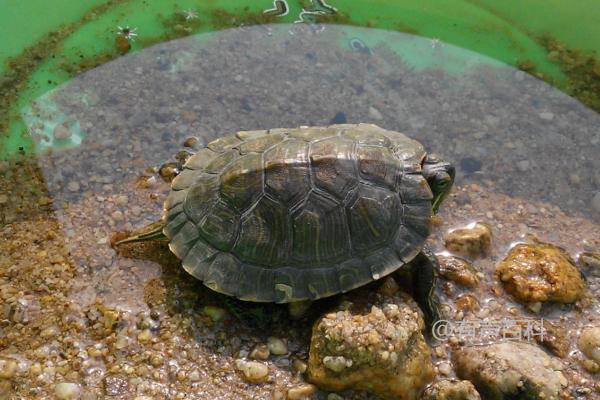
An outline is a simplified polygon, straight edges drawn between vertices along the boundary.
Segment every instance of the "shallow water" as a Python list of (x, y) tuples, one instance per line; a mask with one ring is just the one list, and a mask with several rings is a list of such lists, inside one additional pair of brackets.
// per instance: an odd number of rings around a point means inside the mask
[[(142, 329), (153, 307), (153, 293), (159, 293), (163, 327), (154, 329), (157, 340), (153, 349), (172, 360), (156, 368), (159, 376), (140, 374), (128, 392), (166, 397), (185, 392), (198, 398), (243, 396), (265, 398), (270, 391), (300, 382), (284, 358), (273, 361), (276, 379), (267, 388), (245, 386), (231, 370), (235, 354), (268, 335), (277, 334), (288, 339), (298, 358), (306, 354), (307, 331), (296, 325), (273, 327), (273, 332), (259, 333), (236, 323), (210, 325), (199, 309), (223, 301), (179, 271), (177, 260), (160, 247), (143, 247), (132, 254), (116, 254), (110, 246), (110, 237), (115, 231), (130, 230), (158, 219), (169, 186), (151, 168), (172, 160), (188, 136), (199, 137), (198, 147), (219, 136), (241, 130), (365, 122), (405, 133), (457, 165), (457, 190), (441, 214), (444, 221), (431, 240), (440, 251), (442, 231), (477, 219), (492, 222), (495, 232), (494, 255), (478, 264), (486, 278), (477, 295), (483, 305), (493, 284), (493, 265), (503, 257), (509, 245), (529, 234), (565, 247), (573, 255), (582, 250), (581, 240), (597, 239), (600, 205), (594, 205), (594, 195), (600, 200), (600, 115), (543, 82), (513, 68), (449, 44), (405, 34), (339, 26), (278, 25), (236, 29), (173, 41), (121, 58), (86, 73), (39, 99), (23, 111), (30, 133), (38, 144), (42, 187), (33, 187), (28, 191), (47, 193), (53, 213), (42, 213), (45, 226), (36, 232), (35, 225), (20, 216), (21, 200), (10, 197), (1, 206), (4, 238), (14, 239), (13, 250), (26, 238), (39, 245), (38, 264), (67, 271), (58, 280), (25, 290), (12, 278), (15, 293), (3, 300), (38, 305), (43, 311), (43, 295), (61, 299), (73, 308), (53, 324), (65, 335), (63, 321), (93, 319), (89, 313), (105, 316), (104, 306), (119, 311), (119, 323), (104, 336), (85, 329), (71, 334), (82, 348), (97, 345), (109, 349), (107, 354), (71, 377), (86, 382), (91, 392), (101, 391), (110, 368), (123, 363), (134, 369), (148, 360), (136, 358), (133, 350), (114, 351), (106, 337), (128, 337)], [(570, 319), (574, 333), (586, 323), (598, 323), (598, 282), (590, 280), (593, 303), (583, 311), (575, 307), (549, 308), (544, 317)], [(194, 356), (178, 357), (183, 348), (211, 359), (198, 364), (204, 372), (199, 381), (177, 380), (177, 370), (193, 371)], [(29, 265), (20, 253), (3, 254), (4, 265), (12, 266), (3, 283), (11, 287), (11, 274), (27, 273)], [(29, 367), (36, 357), (21, 351), (37, 338), (24, 336), (12, 347), (4, 342), (3, 353), (19, 355)], [(7, 186), (15, 183), (19, 165), (9, 165), (3, 175)], [(39, 394), (46, 392), (61, 373), (43, 378)], [(8, 321), (0, 333), (6, 338), (21, 329)], [(519, 307), (503, 298), (493, 312)], [(19, 394), (31, 389), (25, 380), (18, 385)], [(40, 356), (46, 363), (56, 355), (50, 350)], [(55, 251), (62, 257), (57, 263), (50, 260)], [(233, 332), (241, 339), (230, 346)], [(54, 232), (54, 239), (47, 240), (48, 230)], [(467, 202), (461, 192), (471, 193)], [(519, 308), (521, 315), (534, 315)], [(128, 375), (122, 366), (117, 373)]]

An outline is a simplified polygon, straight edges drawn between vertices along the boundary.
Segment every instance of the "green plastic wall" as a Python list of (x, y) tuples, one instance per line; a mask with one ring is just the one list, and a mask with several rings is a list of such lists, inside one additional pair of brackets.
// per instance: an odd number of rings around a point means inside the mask
[[(71, 78), (76, 73), (63, 66), (74, 65), (81, 60), (93, 60), (97, 63), (117, 56), (115, 41), (118, 26), (136, 27), (139, 35), (131, 51), (177, 36), (263, 22), (262, 11), (272, 7), (272, 0), (182, 0), (177, 2), (161, 0), (26, 0), (0, 0), (0, 93), (5, 99), (0, 115), (6, 122), (0, 132), (0, 160), (20, 152), (31, 152), (32, 145), (18, 111), (33, 99)], [(433, 38), (478, 52), (515, 66), (525, 60), (533, 62), (537, 72), (556, 80), (564, 79), (559, 67), (548, 59), (547, 50), (539, 44), (538, 38), (547, 34), (574, 49), (600, 54), (600, 0), (579, 0), (575, 2), (563, 0), (329, 0), (328, 4), (337, 8), (340, 14), (330, 21), (324, 18), (323, 22), (339, 23), (402, 31)], [(277, 18), (271, 22), (293, 22), (302, 8), (310, 6), (311, 0), (289, 0), (290, 10), (288, 16)], [(182, 24), (177, 25), (177, 14), (189, 8), (199, 14), (185, 33), (181, 31)], [(14, 76), (19, 77), (21, 83), (17, 95), (8, 95)], [(19, 63), (26, 65), (16, 74)], [(36, 52), (44, 57), (32, 57)]]

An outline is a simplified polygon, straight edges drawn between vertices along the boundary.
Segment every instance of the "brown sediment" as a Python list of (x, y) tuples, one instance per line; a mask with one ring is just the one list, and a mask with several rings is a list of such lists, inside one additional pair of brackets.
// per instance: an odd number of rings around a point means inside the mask
[(234, 27), (247, 26), (263, 24), (268, 24), (276, 22), (276, 16), (265, 14), (261, 11), (250, 11), (248, 7), (244, 7), (239, 14), (228, 11), (224, 9), (215, 9), (211, 11), (211, 24), (214, 29), (224, 29)]
[(548, 58), (558, 64), (567, 77), (566, 82), (558, 82), (554, 80), (549, 80), (549, 82), (569, 94), (575, 97), (593, 109), (600, 112), (600, 61), (598, 55), (567, 47), (567, 46), (551, 36), (547, 35), (539, 38), (538, 42), (548, 50)]

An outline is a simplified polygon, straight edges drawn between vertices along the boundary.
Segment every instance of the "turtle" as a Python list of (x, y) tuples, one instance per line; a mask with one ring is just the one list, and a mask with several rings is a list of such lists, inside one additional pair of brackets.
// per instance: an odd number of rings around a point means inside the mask
[(243, 301), (285, 303), (296, 306), (338, 294), (344, 293), (382, 278), (409, 264), (415, 271), (414, 296), (430, 322), (439, 319), (438, 301), (434, 293), (439, 266), (434, 254), (424, 246), (430, 232), (430, 220), (450, 191), (455, 178), (455, 167), (426, 151), (420, 143), (399, 132), (384, 129), (372, 124), (360, 123), (247, 131), (221, 136), (190, 157), (172, 183), (160, 220), (115, 243), (116, 246), (143, 240), (165, 240), (186, 271), (210, 289)]

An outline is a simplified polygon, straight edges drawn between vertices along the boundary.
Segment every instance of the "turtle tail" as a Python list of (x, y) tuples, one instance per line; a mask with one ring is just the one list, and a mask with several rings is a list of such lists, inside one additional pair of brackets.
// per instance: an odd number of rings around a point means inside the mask
[(122, 239), (118, 240), (114, 242), (113, 246), (117, 246), (128, 243), (144, 241), (163, 241), (168, 239), (163, 232), (163, 228), (165, 227), (165, 222), (162, 220), (160, 220), (144, 227), (131, 233), (126, 237)]

